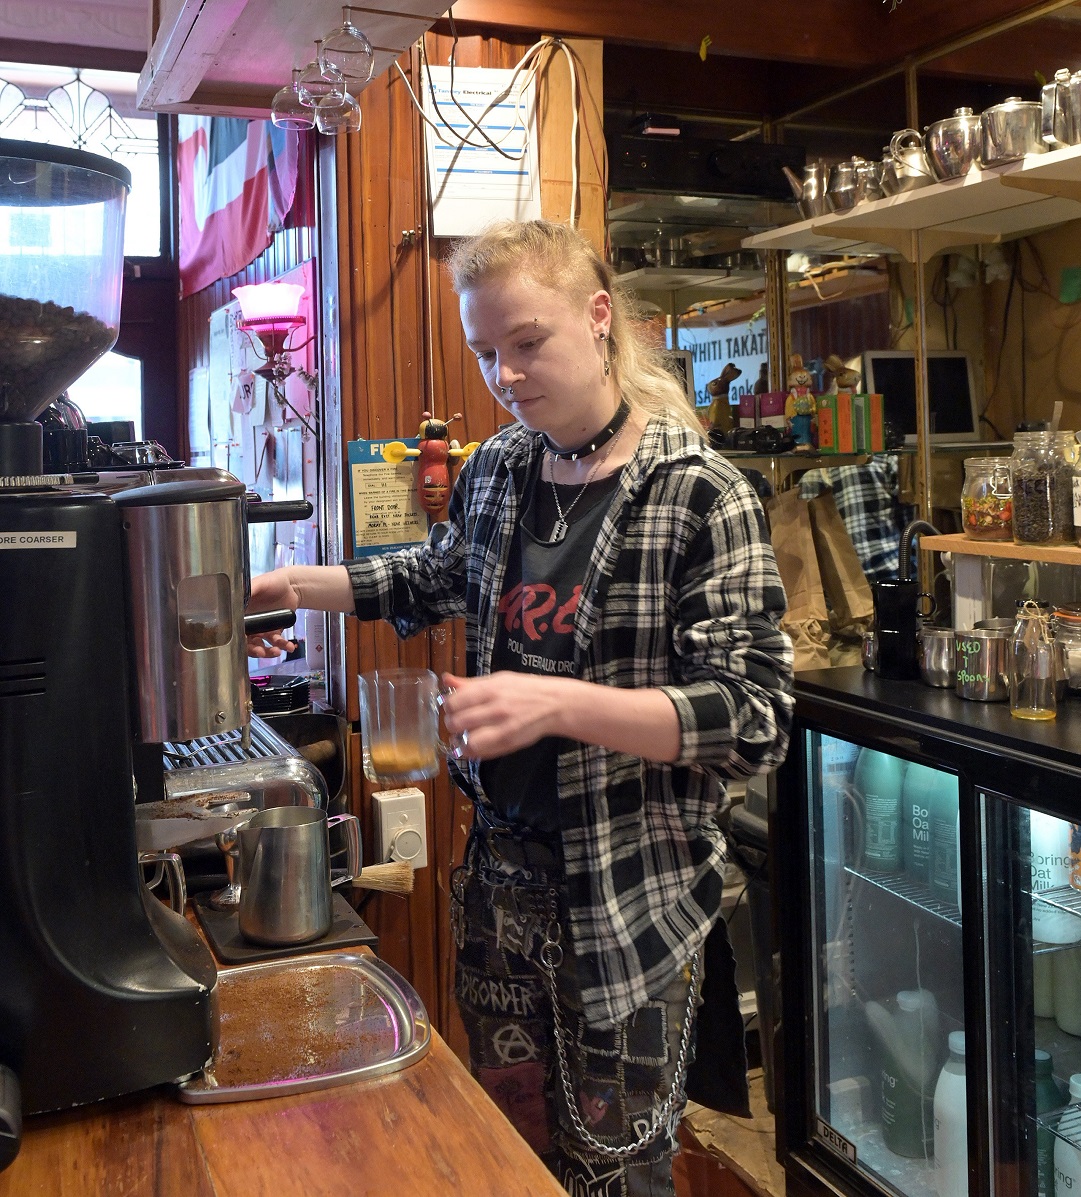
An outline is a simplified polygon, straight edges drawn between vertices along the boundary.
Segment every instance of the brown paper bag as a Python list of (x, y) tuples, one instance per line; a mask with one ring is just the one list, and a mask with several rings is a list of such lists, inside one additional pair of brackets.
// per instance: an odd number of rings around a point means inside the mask
[(793, 642), (796, 671), (829, 667), (829, 618), (815, 548), (808, 505), (793, 488), (781, 493), (769, 501), (767, 508), (773, 547), (788, 600), (788, 608), (781, 625)]
[(809, 501), (811, 527), (823, 588), (829, 607), (829, 623), (834, 631), (858, 640), (871, 625), (873, 614), (872, 593), (850, 536), (837, 509), (832, 492), (826, 491)]

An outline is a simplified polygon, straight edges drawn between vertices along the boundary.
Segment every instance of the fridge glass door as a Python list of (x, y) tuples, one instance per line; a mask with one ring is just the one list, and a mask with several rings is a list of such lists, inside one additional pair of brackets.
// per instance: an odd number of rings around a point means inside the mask
[[(1033, 809), (1013, 807), (1009, 824), (999, 817), (1003, 837), (1014, 841), (1020, 864), (1020, 884), (1030, 895), (1013, 924), (1024, 928), (1030, 915), (1031, 985), (1025, 976), (1018, 977), (1019, 992), (1032, 995), (1030, 1006), (1023, 1000), (1018, 1041), (1035, 1055), (1032, 1069), (1018, 1070), (1022, 1080), (1017, 1100), (1023, 1105), (1027, 1125), (1034, 1125), (1036, 1182), (1030, 1191), (1037, 1197), (1073, 1197), (1081, 1194), (1081, 886), (1081, 826)], [(986, 791), (980, 795), (993, 828), (996, 824), (995, 813), (1006, 806), (1008, 799)]]
[(912, 1197), (964, 1197), (969, 1192), (959, 851), (959, 784), (956, 774), (876, 750), (816, 730), (804, 729), (808, 816), (811, 840), (813, 1065), (811, 1069), (816, 1138), (848, 1159), (882, 1191)]

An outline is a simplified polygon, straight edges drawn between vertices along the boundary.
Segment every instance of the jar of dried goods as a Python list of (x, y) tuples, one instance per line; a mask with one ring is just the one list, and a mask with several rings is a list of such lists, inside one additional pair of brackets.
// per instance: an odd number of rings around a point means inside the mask
[(961, 499), (963, 531), (971, 539), (1007, 541), (1013, 537), (1012, 493), (1009, 457), (989, 457), (985, 458), (965, 458), (964, 463), (965, 476)]
[(1013, 535), (1015, 542), (1025, 544), (1061, 544), (1073, 540), (1073, 466), (1065, 451), (1066, 438), (1073, 435), (1045, 430), (1015, 433), (1011, 466), (1013, 519)]

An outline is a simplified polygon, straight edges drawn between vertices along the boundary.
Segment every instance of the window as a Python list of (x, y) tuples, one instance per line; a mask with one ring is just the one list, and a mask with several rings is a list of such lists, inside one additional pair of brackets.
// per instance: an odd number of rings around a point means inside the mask
[(0, 63), (0, 136), (75, 148), (109, 157), (128, 168), (132, 176), (132, 189), (127, 208), (124, 251), (126, 257), (157, 257), (162, 255), (158, 117), (139, 112), (134, 104), (138, 76), (134, 73)]
[(143, 379), (142, 362), (137, 358), (130, 357), (111, 351), (99, 359), (67, 389), (68, 398), (77, 405), (88, 422), (107, 421), (132, 421), (135, 440), (143, 440)]

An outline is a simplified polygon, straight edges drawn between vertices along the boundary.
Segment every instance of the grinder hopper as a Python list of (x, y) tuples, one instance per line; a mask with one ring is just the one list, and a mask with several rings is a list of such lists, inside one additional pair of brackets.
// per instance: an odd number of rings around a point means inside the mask
[(0, 477), (41, 474), (41, 429), (34, 419), (116, 341), (119, 325), (122, 281), (124, 212), (130, 184), (129, 171), (105, 157), (49, 145), (0, 139)]

